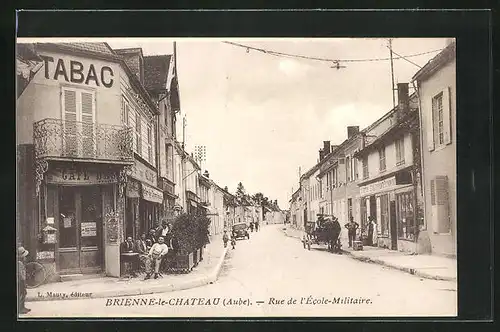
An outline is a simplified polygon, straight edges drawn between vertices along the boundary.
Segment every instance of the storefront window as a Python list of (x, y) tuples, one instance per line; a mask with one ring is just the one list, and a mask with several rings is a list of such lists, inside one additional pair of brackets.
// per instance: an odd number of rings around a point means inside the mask
[(82, 214), (82, 219), (80, 227), (81, 229), (80, 236), (81, 234), (81, 246), (86, 247), (97, 246), (99, 245), (99, 241), (101, 222), (101, 202), (99, 189), (93, 186), (86, 188), (82, 188), (81, 194)]
[(413, 192), (405, 192), (407, 193), (397, 194), (396, 197), (396, 203), (398, 227), (398, 237), (402, 239), (413, 240), (415, 239), (414, 215), (413, 196)]
[(381, 231), (382, 235), (387, 236), (389, 236), (389, 213), (388, 208), (389, 210), (388, 201), (388, 196), (389, 195), (385, 194), (380, 196), (380, 206), (381, 218), (380, 223)]

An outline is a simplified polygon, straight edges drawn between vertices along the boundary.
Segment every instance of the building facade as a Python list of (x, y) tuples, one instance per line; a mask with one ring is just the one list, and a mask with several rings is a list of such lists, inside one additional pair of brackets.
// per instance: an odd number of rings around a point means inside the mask
[[(32, 255), (46, 266), (54, 277), (70, 274), (91, 273), (103, 273), (110, 276), (120, 276), (119, 245), (125, 234), (124, 225), (126, 169), (134, 164), (133, 143), (133, 131), (122, 122), (122, 101), (127, 92), (120, 82), (129, 80), (131, 72), (122, 59), (106, 43), (36, 44), (36, 49), (43, 62), (43, 68), (39, 70), (18, 100), (17, 111), (17, 141), (19, 157), (18, 178), (19, 188), (18, 192), (19, 232), (22, 243)], [(132, 84), (136, 88), (141, 84), (136, 80)]]
[(456, 43), (452, 42), (416, 74), (413, 79), (417, 84), (418, 94), (420, 105), (422, 148), (422, 168), (424, 183), (425, 216), (420, 235), (428, 239), (431, 252), (436, 254), (456, 257), (456, 175), (456, 92)]
[[(363, 147), (356, 155), (361, 165), (361, 178), (359, 182), (361, 198), (361, 211), (363, 220), (367, 220), (371, 215), (377, 222), (377, 238), (375, 245), (396, 250), (411, 252), (423, 252), (425, 248), (419, 248), (419, 228), (423, 218), (423, 198), (420, 178), (421, 174), (419, 158), (420, 153), (419, 126), (416, 95), (408, 96), (408, 84), (401, 82), (398, 86), (398, 106), (385, 115), (363, 131), (364, 140)], [(364, 234), (366, 237), (366, 226), (363, 225)]]

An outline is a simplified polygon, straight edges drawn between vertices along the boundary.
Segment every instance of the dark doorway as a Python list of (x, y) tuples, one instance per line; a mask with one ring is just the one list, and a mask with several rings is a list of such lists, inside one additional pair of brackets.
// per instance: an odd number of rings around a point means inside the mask
[(396, 214), (396, 205), (395, 201), (390, 201), (390, 224), (391, 244), (391, 249), (393, 250), (397, 250), (397, 235)]

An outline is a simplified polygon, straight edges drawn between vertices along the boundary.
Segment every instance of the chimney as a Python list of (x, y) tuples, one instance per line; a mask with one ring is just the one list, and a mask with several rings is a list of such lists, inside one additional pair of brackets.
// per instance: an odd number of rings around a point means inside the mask
[(203, 174), (204, 177), (209, 178), (209, 173), (206, 169)]
[(397, 85), (398, 97), (398, 111), (399, 117), (404, 116), (407, 112), (409, 109), (409, 104), (408, 83), (398, 83)]
[(324, 156), (325, 156), (331, 152), (331, 150), (330, 141), (323, 141), (323, 152)]
[(355, 135), (359, 133), (359, 126), (349, 126), (347, 127), (348, 139)]

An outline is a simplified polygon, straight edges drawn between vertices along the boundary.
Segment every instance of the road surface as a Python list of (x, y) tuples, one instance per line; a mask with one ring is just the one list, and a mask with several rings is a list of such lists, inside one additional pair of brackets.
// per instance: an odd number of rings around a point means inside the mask
[(250, 240), (238, 240), (236, 250), (230, 250), (217, 283), (193, 289), (157, 294), (116, 298), (36, 302), (26, 303), (32, 312), (22, 317), (248, 317), (281, 317), (285, 316), (344, 317), (361, 316), (370, 317), (415, 316), (455, 316), (457, 312), (457, 291), (455, 282), (429, 280), (373, 264), (356, 261), (348, 256), (332, 254), (322, 250), (304, 250), (299, 240), (284, 235), (281, 229), (284, 225), (267, 225), (258, 232), (251, 233)]

